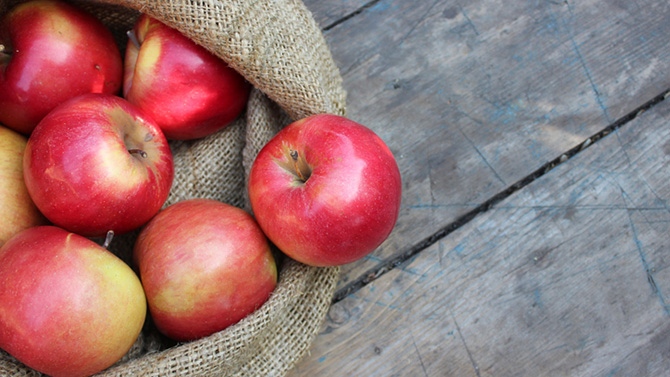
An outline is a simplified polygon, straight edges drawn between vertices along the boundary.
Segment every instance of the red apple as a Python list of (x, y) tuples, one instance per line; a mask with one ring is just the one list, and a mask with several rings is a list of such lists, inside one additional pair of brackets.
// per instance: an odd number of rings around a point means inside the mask
[(268, 241), (251, 215), (241, 209), (218, 201), (207, 199), (191, 199), (174, 204), (159, 212), (141, 231), (135, 245), (134, 256), (146, 294), (151, 315), (158, 329), (170, 338), (181, 341), (197, 339), (221, 330), (239, 321), (262, 305), (269, 297), (277, 282), (277, 269)]
[(239, 116), (246, 106), (251, 86), (241, 75), (231, 68), (223, 61), (176, 30), (146, 15), (141, 15), (129, 36), (131, 37), (126, 49), (123, 91), (124, 97), (145, 111), (156, 120), (168, 139), (196, 139), (212, 134), (228, 125)]
[(125, 355), (136, 340), (144, 324), (146, 313), (146, 299), (139, 279), (132, 269), (112, 253), (88, 239), (53, 226), (40, 226), (21, 231), (0, 247), (0, 347), (29, 367), (54, 377), (65, 376), (69, 377), (88, 376), (109, 367)]
[(259, 224), (269, 239), (283, 252), (297, 261), (314, 266), (329, 266), (346, 264), (359, 259), (370, 253), (388, 237), (397, 220), (401, 198), (401, 178), (395, 158), (385, 143), (370, 129), (344, 117), (321, 113), (292, 123), (277, 134), (261, 149), (251, 168), (248, 186), (249, 197), (253, 212)]
[(23, 157), (27, 140), (26, 137), (0, 125), (0, 247), (12, 236), (22, 230), (35, 226), (45, 224), (46, 220), (36, 207), (28, 193), (23, 176)]
[(111, 33), (100, 21), (84, 11), (62, 2), (47, 0), (36, 0), (19, 4), (8, 12), (0, 24), (0, 110), (0, 122), (17, 131), (27, 135), (48, 112), (64, 101), (80, 94), (89, 93), (118, 93), (122, 85), (123, 60)]
[(86, 94), (70, 100), (50, 112), (37, 126), (28, 140), (24, 160), (24, 179), (31, 197), (42, 213), (56, 225), (85, 236), (101, 237), (111, 230), (118, 234), (125, 233), (140, 227), (158, 212), (166, 200), (173, 180), (173, 161), (171, 151), (165, 137), (153, 120), (121, 97), (102, 94)]

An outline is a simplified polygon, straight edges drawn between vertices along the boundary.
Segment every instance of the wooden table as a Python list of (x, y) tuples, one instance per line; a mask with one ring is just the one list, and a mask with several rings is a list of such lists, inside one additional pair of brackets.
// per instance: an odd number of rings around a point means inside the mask
[(310, 353), (289, 376), (670, 376), (670, 193), (670, 101), (665, 101), (670, 85), (670, 2), (655, 0), (548, 0), (510, 1), (306, 0), (325, 36), (343, 76), (348, 96), (348, 116), (372, 128), (387, 142), (397, 157), (404, 183), (403, 203), (397, 226), (387, 241), (366, 259), (344, 266), (334, 302)]

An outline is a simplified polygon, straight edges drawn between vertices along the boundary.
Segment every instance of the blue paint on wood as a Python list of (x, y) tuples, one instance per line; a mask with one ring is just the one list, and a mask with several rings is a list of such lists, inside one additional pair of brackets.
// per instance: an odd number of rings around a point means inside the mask
[[(581, 48), (576, 41), (573, 31), (568, 28), (570, 37), (570, 41), (574, 52), (583, 69), (591, 87), (591, 88), (595, 95), (597, 104), (601, 109), (608, 123), (612, 122), (608, 109), (604, 101), (596, 83), (595, 82), (592, 73), (583, 56), (581, 52)], [(571, 8), (574, 6), (567, 2), (566, 4), (570, 13), (570, 18), (574, 17), (573, 9)]]
[(371, 254), (369, 254), (364, 257), (364, 258), (366, 261), (377, 262), (381, 262), (382, 260), (381, 258), (377, 257), (378, 256)]
[(580, 62), (594, 94), (598, 105), (601, 109), (608, 123), (612, 122), (608, 109), (606, 106), (601, 94), (594, 80), (590, 69), (586, 63), (578, 45), (573, 37), (571, 37), (571, 41), (574, 51), (578, 58), (579, 62)]
[(460, 242), (457, 246), (452, 249), (452, 251), (456, 253), (457, 256), (462, 256), (464, 251), (465, 251), (465, 245), (461, 243)]
[(539, 288), (535, 288), (533, 292), (533, 299), (534, 303), (537, 308), (543, 308), (544, 306), (543, 299), (542, 301), (542, 296), (541, 292)]
[(620, 368), (622, 367), (618, 366), (614, 368), (605, 376), (609, 377), (613, 377), (619, 374), (619, 371), (622, 369)]
[(390, 8), (391, 10), (391, 5), (387, 2), (381, 1), (379, 1), (371, 7), (370, 8), (371, 11), (381, 12), (388, 11)]
[(366, 297), (354, 293), (349, 296), (353, 298), (360, 301), (384, 308), (393, 310), (402, 311), (404, 310), (402, 306), (401, 305), (393, 304), (386, 303), (378, 300), (372, 300)]

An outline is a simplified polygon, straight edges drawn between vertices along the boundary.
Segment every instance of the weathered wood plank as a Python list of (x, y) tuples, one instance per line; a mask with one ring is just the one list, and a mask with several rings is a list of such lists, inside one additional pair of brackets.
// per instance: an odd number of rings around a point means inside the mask
[(667, 166), (670, 161), (670, 102), (666, 100), (553, 170), (423, 252), (400, 269), (396, 269), (333, 306), (327, 320), (309, 355), (291, 376), (391, 375), (434, 376), (661, 376), (670, 371), (670, 260), (667, 253), (670, 248), (670, 183)]
[[(666, 41), (670, 26), (670, 3), (649, 0), (604, 2), (592, 0), (578, 2), (558, 1), (505, 2), (498, 0), (475, 0), (470, 2), (382, 0), (324, 34), (342, 71), (349, 97), (349, 116), (371, 127), (387, 141), (398, 158), (404, 181), (404, 193), (400, 219), (392, 236), (371, 257), (343, 268), (341, 286), (361, 275), (384, 259), (406, 248), (462, 215), (514, 182), (669, 87), (670, 52)], [(327, 2), (315, 0), (308, 3), (316, 11)]]

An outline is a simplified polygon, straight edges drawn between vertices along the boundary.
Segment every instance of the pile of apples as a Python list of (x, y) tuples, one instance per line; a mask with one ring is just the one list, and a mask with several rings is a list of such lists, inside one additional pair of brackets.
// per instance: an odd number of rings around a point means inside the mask
[[(401, 181), (397, 163), (387, 145), (370, 129), (343, 116), (318, 114), (290, 123), (261, 149), (250, 170), (247, 189), (253, 215), (229, 204), (211, 199), (192, 199), (165, 206), (175, 176), (169, 140), (194, 140), (218, 133), (243, 113), (252, 85), (220, 59), (170, 27), (146, 15), (140, 15), (129, 35), (124, 55), (108, 29), (95, 16), (60, 0), (29, 0), (10, 9), (0, 23), (0, 303), (0, 348), (35, 370), (54, 376), (90, 376), (118, 362), (136, 340), (149, 314), (159, 331), (178, 342), (206, 337), (237, 322), (260, 307), (275, 289), (278, 275), (273, 246), (294, 260), (313, 266), (338, 266), (363, 258), (385, 241), (395, 225), (400, 207)], [(108, 250), (113, 235), (138, 231), (130, 265)]]

